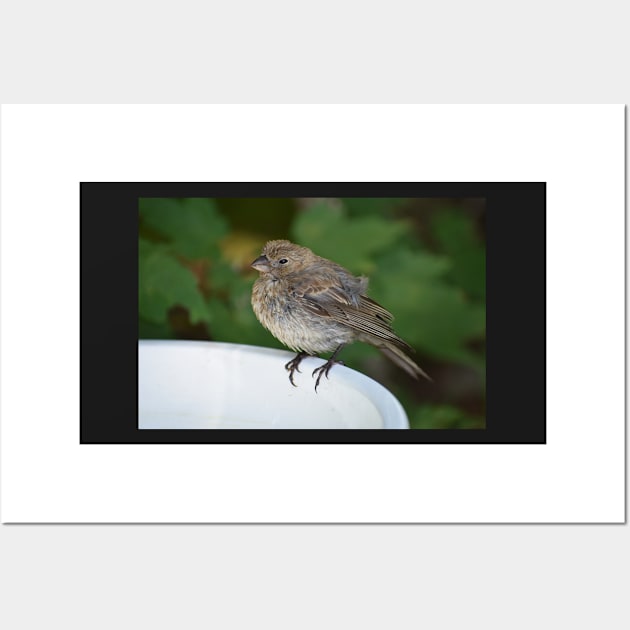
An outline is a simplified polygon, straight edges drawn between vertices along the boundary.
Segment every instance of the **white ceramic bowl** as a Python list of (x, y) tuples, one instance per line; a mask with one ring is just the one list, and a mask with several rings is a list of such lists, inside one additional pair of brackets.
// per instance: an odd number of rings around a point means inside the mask
[(297, 388), (291, 385), (284, 364), (294, 357), (293, 353), (272, 349), (227, 343), (184, 341), (144, 341), (139, 341), (139, 429), (409, 429), (408, 421), (404, 410), (396, 398), (380, 384), (360, 373), (341, 365), (333, 365), (328, 378), (322, 377), (316, 394), (311, 371), (325, 362), (321, 359), (305, 358), (294, 378)]

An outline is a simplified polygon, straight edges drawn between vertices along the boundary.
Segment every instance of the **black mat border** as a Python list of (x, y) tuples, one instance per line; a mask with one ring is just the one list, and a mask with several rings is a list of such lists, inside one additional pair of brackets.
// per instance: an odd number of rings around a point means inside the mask
[[(81, 402), (80, 440), (81, 444), (160, 443), (316, 443), (321, 444), (342, 443), (544, 444), (546, 440), (546, 184), (542, 182), (460, 183), (194, 183), (84, 182), (80, 184), (81, 220)], [(487, 212), (487, 428), (483, 430), (419, 430), (399, 431), (337, 430), (264, 431), (252, 430), (137, 430), (137, 210), (139, 197), (300, 197), (485, 197)], [(104, 318), (108, 325), (89, 325)]]

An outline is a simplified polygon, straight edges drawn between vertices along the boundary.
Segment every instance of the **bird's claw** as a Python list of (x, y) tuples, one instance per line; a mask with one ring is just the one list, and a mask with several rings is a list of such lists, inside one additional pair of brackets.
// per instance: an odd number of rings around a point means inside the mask
[(294, 374), (296, 370), (301, 373), (299, 369), (299, 365), (302, 360), (308, 354), (304, 353), (300, 353), (290, 361), (285, 364), (285, 368), (289, 373), (289, 379), (291, 383), (294, 387), (297, 387), (293, 379)]
[(338, 364), (343, 364), (342, 362), (329, 360), (324, 364), (312, 371), (312, 377), (315, 377), (315, 374), (318, 373), (317, 379), (315, 385), (315, 391), (316, 393), (320, 382), (322, 375), (325, 375), (327, 379), (329, 378), (328, 374), (333, 365)]

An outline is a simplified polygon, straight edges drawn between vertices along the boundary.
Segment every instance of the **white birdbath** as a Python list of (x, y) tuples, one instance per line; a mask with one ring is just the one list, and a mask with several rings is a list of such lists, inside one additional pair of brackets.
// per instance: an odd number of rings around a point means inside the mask
[(315, 380), (311, 375), (313, 370), (324, 363), (323, 359), (305, 358), (294, 378), (297, 388), (291, 385), (284, 364), (294, 357), (293, 353), (272, 349), (228, 343), (185, 341), (155, 341), (141, 340), (139, 344), (139, 429), (409, 429), (409, 424), (404, 409), (395, 397), (379, 383), (356, 371), (340, 365), (333, 366), (327, 379), (323, 376), (316, 394), (314, 390)]

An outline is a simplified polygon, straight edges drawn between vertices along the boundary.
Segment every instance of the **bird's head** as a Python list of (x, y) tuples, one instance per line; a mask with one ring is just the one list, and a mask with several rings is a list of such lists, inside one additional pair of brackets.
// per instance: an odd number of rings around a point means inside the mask
[(278, 277), (298, 271), (306, 267), (311, 263), (315, 261), (317, 257), (310, 249), (294, 244), (287, 240), (273, 240), (266, 243), (259, 257), (251, 263), (251, 266), (262, 274), (268, 273)]

